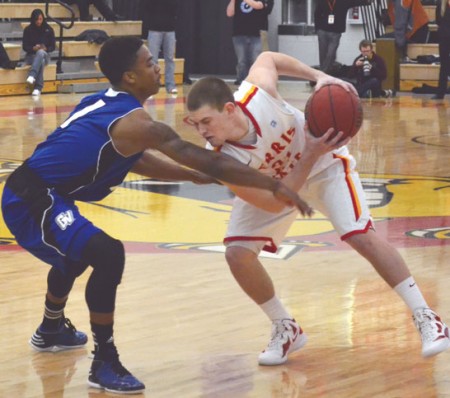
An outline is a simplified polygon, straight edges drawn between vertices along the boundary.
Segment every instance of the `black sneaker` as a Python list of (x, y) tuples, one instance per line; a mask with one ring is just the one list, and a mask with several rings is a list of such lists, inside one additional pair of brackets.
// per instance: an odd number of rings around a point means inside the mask
[(145, 385), (136, 378), (123, 366), (119, 360), (119, 356), (115, 347), (113, 347), (114, 352), (106, 358), (101, 359), (96, 357), (99, 355), (94, 352), (94, 357), (89, 374), (88, 381), (88, 385), (91, 387), (104, 390), (108, 392), (123, 394), (136, 394), (145, 390)]
[(53, 333), (43, 332), (38, 328), (29, 341), (30, 345), (37, 351), (43, 351), (56, 352), (71, 349), (81, 348), (85, 345), (88, 339), (86, 334), (76, 330), (68, 318), (63, 318), (59, 330)]

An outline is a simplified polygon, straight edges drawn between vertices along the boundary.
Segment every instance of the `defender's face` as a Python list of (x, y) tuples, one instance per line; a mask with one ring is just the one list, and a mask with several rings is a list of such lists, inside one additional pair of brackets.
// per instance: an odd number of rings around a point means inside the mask
[(145, 92), (145, 95), (148, 97), (155, 94), (159, 91), (160, 83), (160, 68), (154, 60), (152, 55), (146, 46), (143, 45), (137, 52), (137, 59), (132, 69), (136, 76), (136, 81), (141, 91)]
[(227, 109), (226, 105), (222, 111), (217, 110), (206, 105), (197, 110), (189, 113), (188, 117), (186, 118), (186, 122), (196, 128), (199, 134), (213, 146), (216, 147), (223, 145), (227, 139), (230, 139), (230, 126), (232, 125), (231, 120), (231, 114)]

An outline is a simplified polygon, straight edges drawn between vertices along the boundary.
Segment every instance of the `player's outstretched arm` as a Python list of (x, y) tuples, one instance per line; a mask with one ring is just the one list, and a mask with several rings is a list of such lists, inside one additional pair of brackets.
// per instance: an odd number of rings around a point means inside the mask
[[(117, 121), (110, 131), (116, 150), (124, 156), (129, 156), (150, 149), (158, 150), (178, 163), (193, 169), (199, 170), (217, 180), (223, 181), (238, 186), (248, 186), (271, 192), (275, 197), (279, 201), (284, 205), (297, 207), (302, 214), (310, 215), (312, 209), (294, 192), (279, 182), (262, 174), (226, 155), (207, 150), (181, 139), (173, 129), (164, 123), (153, 121), (144, 110), (138, 110)], [(148, 169), (148, 174), (151, 175), (152, 171)]]
[(337, 78), (335, 78), (307, 65), (295, 58), (286, 54), (267, 51), (260, 54), (252, 66), (246, 80), (262, 88), (274, 97), (278, 97), (277, 88), (277, 84), (279, 76), (285, 76), (294, 77), (311, 81), (317, 82), (316, 89), (318, 89), (324, 85), (329, 84), (338, 84), (344, 86), (348, 91), (357, 92), (352, 85)]
[(146, 177), (167, 181), (189, 181), (198, 184), (203, 184), (218, 183), (218, 181), (206, 174), (184, 167), (169, 159), (163, 159), (147, 151), (146, 150), (130, 171)]

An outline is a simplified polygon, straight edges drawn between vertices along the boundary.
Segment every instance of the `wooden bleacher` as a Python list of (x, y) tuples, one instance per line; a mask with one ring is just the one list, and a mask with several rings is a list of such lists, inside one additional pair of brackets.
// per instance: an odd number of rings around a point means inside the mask
[[(383, 56), (393, 76), (389, 76), (383, 84), (389, 86), (385, 88), (391, 88), (397, 85), (399, 91), (410, 91), (416, 87), (421, 87), (423, 83), (435, 87), (438, 85), (439, 65), (411, 63), (404, 63), (394, 66), (392, 65), (398, 57), (393, 48), (390, 52), (386, 51), (386, 44), (382, 39), (379, 43), (383, 54), (378, 54)], [(417, 60), (417, 57), (423, 55), (439, 55), (438, 44), (434, 43), (421, 44), (415, 43), (409, 43), (407, 47), (407, 55), (412, 61)], [(436, 6), (423, 6), (427, 13), (428, 17), (431, 22), (435, 22), (435, 10)], [(434, 23), (429, 23), (429, 27), (430, 31), (436, 31), (438, 26)], [(375, 52), (377, 43), (373, 43)]]
[[(11, 95), (30, 94), (24, 82), (26, 80), (30, 66), (17, 67), (15, 70), (10, 70), (0, 69), (0, 96)], [(45, 82), (43, 92), (46, 93), (57, 92), (58, 84), (56, 70), (56, 64), (49, 64), (44, 71), (44, 80)]]
[[(83, 21), (76, 21), (71, 29), (63, 31), (63, 37), (70, 38), (74, 38), (86, 30), (91, 29), (97, 29), (102, 30), (110, 36), (130, 36), (128, 35), (141, 36), (142, 22), (138, 21), (120, 21), (116, 22), (102, 21), (89, 22)], [(49, 25), (54, 29), (55, 35), (58, 39), (60, 32), (59, 26), (53, 22), (49, 22)], [(28, 22), (22, 22), (21, 26), (23, 30), (28, 24)]]
[[(55, 92), (62, 86), (81, 84), (105, 83), (108, 82), (95, 65), (95, 59), (100, 51), (101, 45), (90, 43), (86, 41), (77, 41), (73, 39), (84, 31), (90, 29), (100, 29), (106, 32), (111, 37), (124, 35), (141, 36), (142, 21), (120, 21), (116, 22), (102, 21), (87, 22), (83, 21), (76, 21), (71, 29), (63, 31), (63, 72), (68, 65), (76, 65), (79, 61), (81, 66), (92, 65), (86, 70), (81, 67), (75, 67), (77, 72), (64, 73), (56, 74), (56, 65), (52, 64), (46, 66), (44, 92)], [(28, 20), (33, 9), (38, 8), (45, 10), (45, 4), (39, 3), (0, 3), (0, 18), (13, 24), (23, 30), (28, 24)], [(0, 95), (14, 95), (27, 93), (25, 81), (30, 66), (24, 66), (11, 70), (0, 69)], [(22, 49), (22, 42), (14, 41), (3, 42), (6, 50), (11, 60), (16, 61), (23, 60), (25, 55)], [(52, 17), (59, 18), (69, 18), (70, 14), (66, 9), (58, 4), (50, 4), (49, 12)], [(175, 59), (175, 84), (183, 84), (184, 59)], [(53, 22), (49, 22), (55, 32), (58, 47), (60, 30), (59, 26)], [(164, 60), (160, 60), (162, 83), (164, 85)], [(99, 16), (98, 11), (91, 6), (91, 13), (94, 17)], [(58, 50), (51, 54), (53, 62), (57, 60)], [(17, 32), (11, 34), (11, 38), (17, 38)], [(75, 5), (74, 10), (78, 17), (78, 10)], [(66, 90), (59, 91), (70, 92)]]
[[(5, 19), (24, 19), (29, 20), (33, 10), (38, 8), (43, 10), (45, 12), (45, 3), (31, 3), (0, 3), (0, 18)], [(53, 4), (49, 4), (49, 13), (52, 17), (61, 19), (64, 18), (70, 18), (70, 13), (68, 10), (56, 3), (51, 3)], [(90, 6), (89, 13), (95, 17), (99, 17), (101, 16), (95, 7)], [(79, 18), (79, 14), (78, 7), (75, 5), (71, 6), (75, 13), (76, 18)]]

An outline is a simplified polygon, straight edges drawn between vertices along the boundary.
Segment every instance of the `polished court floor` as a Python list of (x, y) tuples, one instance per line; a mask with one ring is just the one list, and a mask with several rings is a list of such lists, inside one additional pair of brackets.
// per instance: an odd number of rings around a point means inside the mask
[[(146, 392), (138, 396), (160, 398), (285, 398), (315, 397), (346, 398), (426, 398), (450, 397), (450, 351), (425, 361), (420, 354), (420, 340), (405, 305), (373, 271), (368, 263), (338, 239), (326, 219), (319, 213), (310, 220), (297, 218), (279, 252), (262, 259), (274, 281), (279, 295), (309, 336), (307, 347), (291, 357), (286, 365), (275, 367), (258, 367), (256, 358), (268, 342), (270, 324), (266, 317), (238, 288), (226, 266), (221, 243), (230, 211), (231, 196), (224, 188), (216, 186), (195, 186), (191, 184), (166, 184), (132, 175), (112, 195), (102, 202), (81, 204), (80, 208), (92, 221), (126, 243), (127, 264), (123, 280), (119, 288), (115, 329), (116, 340), (123, 364), (147, 385)], [(450, 110), (448, 101), (433, 102), (429, 98), (405, 95), (389, 100), (364, 100), (364, 121), (362, 129), (349, 146), (355, 156), (378, 232), (396, 246), (405, 258), (430, 305), (450, 323)], [(86, 349), (53, 354), (33, 352), (27, 342), (41, 320), (48, 267), (17, 247), (0, 217), (0, 398), (75, 398), (113, 396), (88, 388), (86, 383), (90, 362), (91, 340)], [(26, 96), (0, 98), (0, 194), (5, 179), (12, 170), (32, 153), (35, 146), (63, 121), (82, 95), (74, 94), (48, 94), (36, 101)], [(200, 138), (183, 122), (186, 85), (177, 97), (168, 97), (163, 92), (148, 100), (145, 106), (152, 116), (175, 127), (183, 137), (202, 145)], [(65, 313), (80, 330), (89, 331), (88, 313), (84, 301), (86, 274), (76, 282)], [(279, 87), (286, 99), (303, 110), (311, 89), (302, 83), (283, 82)]]

